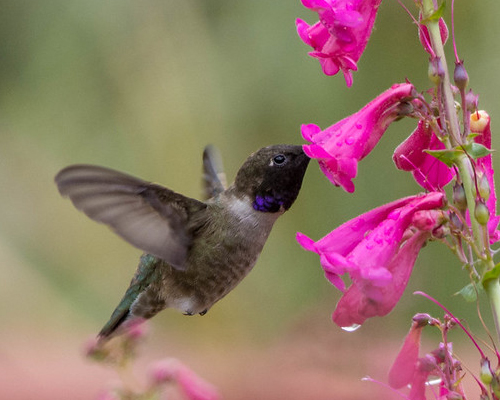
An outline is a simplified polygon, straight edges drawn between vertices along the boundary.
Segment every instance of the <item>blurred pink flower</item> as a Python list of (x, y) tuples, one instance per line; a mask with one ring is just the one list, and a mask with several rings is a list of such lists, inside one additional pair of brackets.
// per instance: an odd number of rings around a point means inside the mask
[[(429, 215), (417, 214), (422, 210), (431, 210), (443, 208), (445, 200), (444, 194), (440, 192), (432, 192), (427, 194), (408, 197), (382, 206), (359, 216), (347, 222), (316, 242), (301, 233), (297, 233), (297, 239), (304, 249), (318, 253), (327, 279), (338, 288), (345, 292), (337, 305), (333, 315), (334, 322), (342, 328), (363, 323), (367, 318), (385, 315), (390, 312), (400, 298), (406, 286), (420, 249), (431, 234), (431, 229), (438, 227), (415, 220), (415, 216), (428, 219)], [(353, 284), (345, 291), (345, 285), (340, 275), (348, 273)], [(441, 223), (440, 218), (436, 217), (436, 225)], [(418, 230), (420, 226), (425, 226), (427, 230)]]
[(390, 124), (400, 116), (400, 104), (411, 97), (414, 90), (413, 84), (406, 83), (394, 85), (388, 90), (381, 94), (356, 113), (321, 131), (320, 127), (314, 124), (302, 125), (301, 130), (303, 138), (312, 144), (302, 146), (308, 156), (319, 160), (320, 168), (334, 185), (341, 186), (348, 192), (354, 192), (352, 180), (357, 174), (357, 163), (372, 151)]
[(406, 337), (401, 349), (389, 372), (388, 382), (391, 387), (397, 389), (401, 388), (411, 383), (419, 356), (421, 333), (424, 325), (417, 322), (413, 322), (409, 332)]
[[(492, 164), (492, 154), (479, 158), (476, 163), (476, 172), (484, 174), (486, 177), (489, 185), (490, 193), (486, 203), (490, 213), (490, 218), (487, 225), (491, 243), (497, 242), (500, 238), (500, 231), (497, 229), (500, 218), (497, 214), (497, 201), (494, 178), (494, 170)], [(486, 111), (481, 110), (471, 114), (471, 125), (470, 123), (471, 132), (479, 135), (474, 138), (476, 143), (483, 144), (486, 148), (491, 149), (491, 121), (490, 117)]]
[(179, 361), (175, 359), (167, 359), (156, 362), (153, 366), (150, 374), (154, 385), (159, 385), (176, 381), (183, 392), (189, 400), (215, 400), (219, 398), (218, 393), (214, 386), (204, 380), (197, 375), (190, 369)]
[(441, 142), (428, 124), (424, 121), (420, 120), (417, 127), (409, 137), (396, 148), (393, 155), (393, 160), (397, 168), (403, 170), (412, 172), (417, 183), (425, 189), (429, 191), (437, 190), (445, 186), (451, 180), (454, 175), (454, 170), (425, 151), (426, 150), (435, 150), (444, 149), (445, 145)]
[(325, 75), (335, 75), (342, 69), (348, 88), (352, 85), (352, 70), (357, 70), (357, 62), (360, 58), (366, 46), (372, 30), (381, 0), (301, 0), (304, 6), (318, 13), (319, 21), (311, 26), (301, 19), (296, 20), (297, 32), (303, 41), (315, 50), (308, 54), (318, 59)]

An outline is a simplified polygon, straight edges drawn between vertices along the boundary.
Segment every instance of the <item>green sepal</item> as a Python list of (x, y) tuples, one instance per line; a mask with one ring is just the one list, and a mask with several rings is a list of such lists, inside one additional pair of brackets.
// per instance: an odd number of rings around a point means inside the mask
[(429, 22), (434, 21), (438, 21), (443, 15), (446, 7), (446, 3), (444, 0), (440, 5), (437, 10), (435, 10), (432, 14), (425, 18), (420, 21), (420, 23), (425, 25)]
[(498, 279), (498, 278), (500, 275), (500, 263), (498, 263), (490, 270), (485, 273), (482, 279), (482, 282), (483, 286), (490, 280)]
[(443, 149), (441, 150), (423, 150), (432, 156), (446, 164), (448, 167), (452, 167), (455, 161), (465, 153), (462, 149)]
[(469, 283), (469, 284), (465, 286), (459, 291), (455, 293), (455, 295), (459, 295), (463, 297), (466, 302), (475, 302), (477, 299), (477, 290), (474, 284), (473, 283)]
[(475, 142), (472, 142), (465, 146), (464, 147), (468, 155), (472, 157), (473, 159), (477, 159), (488, 155), (492, 153), (494, 151), (489, 149), (483, 145)]
[(452, 167), (456, 160), (463, 156), (466, 152), (471, 158), (476, 159), (486, 156), (494, 152), (483, 145), (475, 142), (473, 142), (463, 146), (457, 147), (453, 149), (429, 150), (423, 150), (432, 156), (446, 164), (448, 167)]

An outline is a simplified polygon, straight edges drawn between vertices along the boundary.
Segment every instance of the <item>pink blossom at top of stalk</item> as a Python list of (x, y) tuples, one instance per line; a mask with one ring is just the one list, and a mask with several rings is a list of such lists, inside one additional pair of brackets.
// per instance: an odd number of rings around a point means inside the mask
[(424, 120), (420, 120), (416, 128), (412, 134), (395, 149), (393, 156), (393, 160), (397, 168), (406, 171), (411, 171), (416, 182), (425, 189), (431, 191), (437, 190), (448, 184), (454, 175), (454, 170), (424, 150), (437, 150), (444, 149), (445, 145), (440, 141), (428, 123)]
[(389, 89), (378, 96), (359, 111), (345, 118), (322, 131), (319, 126), (312, 124), (302, 125), (301, 130), (303, 138), (312, 143), (303, 146), (305, 152), (308, 156), (319, 160), (320, 168), (334, 185), (341, 186), (348, 192), (354, 192), (352, 180), (357, 174), (357, 163), (372, 151), (390, 124), (401, 115), (401, 104), (410, 99), (415, 88), (410, 83), (395, 84)]
[[(490, 217), (487, 225), (491, 243), (497, 242), (500, 238), (500, 232), (497, 228), (500, 221), (500, 216), (498, 216), (496, 208), (497, 204), (497, 200), (495, 188), (494, 175), (494, 171), (492, 163), (492, 155), (490, 154), (486, 156), (479, 158), (476, 163), (476, 173), (482, 173), (486, 176), (490, 189), (490, 193), (486, 203), (490, 213)], [(481, 110), (471, 114), (470, 125), (471, 132), (479, 135), (474, 138), (475, 142), (484, 145), (486, 148), (491, 149), (491, 121), (490, 117), (486, 111)]]
[(348, 88), (352, 85), (352, 70), (357, 70), (357, 62), (360, 58), (366, 46), (372, 30), (381, 0), (301, 0), (304, 6), (318, 13), (319, 21), (311, 26), (301, 19), (296, 20), (297, 32), (304, 43), (312, 47), (315, 51), (308, 53), (319, 60), (323, 71), (327, 75), (335, 75), (342, 69)]
[[(432, 227), (427, 220), (432, 216), (428, 214), (422, 215), (426, 222), (415, 221), (415, 216), (420, 216), (419, 211), (438, 209), (444, 207), (444, 193), (432, 192), (424, 195), (407, 197), (385, 205), (350, 220), (316, 242), (301, 233), (297, 233), (297, 240), (305, 249), (319, 254), (322, 267), (328, 280), (345, 293), (340, 300), (333, 315), (334, 322), (343, 327), (363, 323), (367, 318), (385, 315), (390, 312), (400, 298), (406, 286), (420, 249), (431, 234)], [(349, 273), (352, 283), (347, 292), (340, 275)], [(439, 213), (436, 217), (436, 226), (442, 222)], [(427, 231), (418, 230), (417, 226), (426, 226)]]

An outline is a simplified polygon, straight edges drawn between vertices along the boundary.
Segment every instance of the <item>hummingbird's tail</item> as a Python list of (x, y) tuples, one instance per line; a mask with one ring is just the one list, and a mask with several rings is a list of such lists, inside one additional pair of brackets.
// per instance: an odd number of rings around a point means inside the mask
[(113, 335), (117, 333), (117, 329), (130, 317), (130, 308), (120, 308), (120, 305), (113, 313), (110, 319), (104, 326), (99, 333), (98, 337), (100, 341), (110, 339)]
[(141, 258), (138, 268), (125, 294), (107, 322), (98, 334), (99, 341), (105, 341), (114, 336), (122, 333), (128, 321), (149, 319), (165, 307), (165, 303), (160, 303), (154, 294), (149, 293), (148, 289), (151, 283), (158, 278), (158, 273), (157, 263), (160, 261), (150, 254), (144, 254)]

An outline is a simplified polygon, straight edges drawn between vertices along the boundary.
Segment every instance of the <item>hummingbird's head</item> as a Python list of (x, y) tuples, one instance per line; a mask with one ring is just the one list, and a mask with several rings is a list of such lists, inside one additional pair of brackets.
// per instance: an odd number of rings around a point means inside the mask
[(273, 145), (261, 149), (251, 155), (245, 162), (238, 172), (235, 181), (235, 186), (239, 193), (243, 193), (252, 199), (254, 209), (264, 212), (275, 212), (288, 210), (298, 196), (306, 169), (310, 160), (303, 151), (301, 145)]

